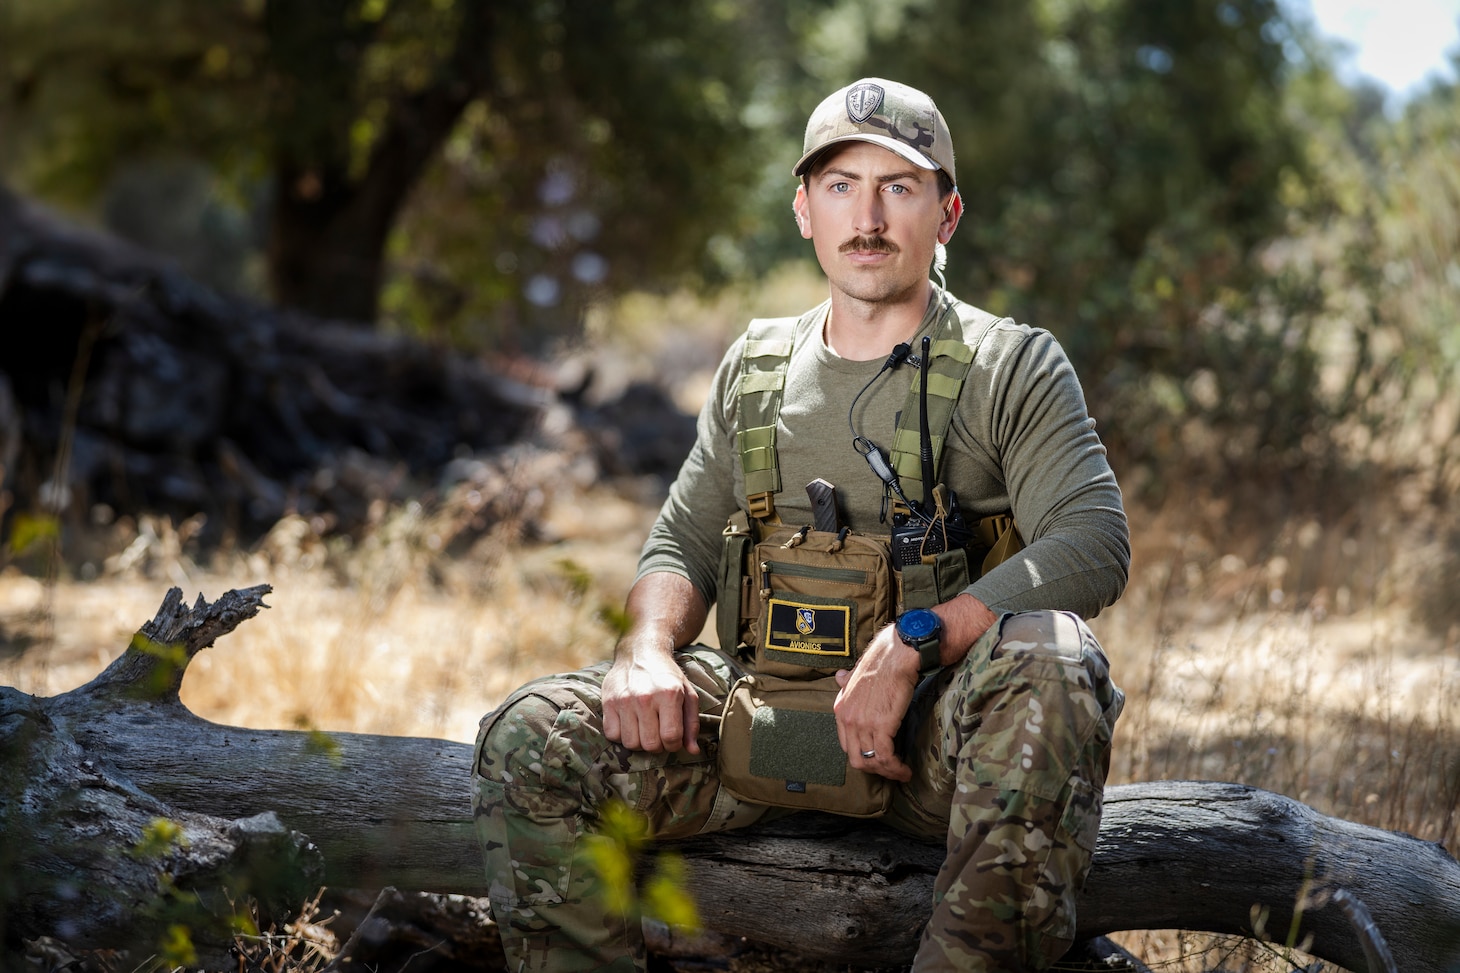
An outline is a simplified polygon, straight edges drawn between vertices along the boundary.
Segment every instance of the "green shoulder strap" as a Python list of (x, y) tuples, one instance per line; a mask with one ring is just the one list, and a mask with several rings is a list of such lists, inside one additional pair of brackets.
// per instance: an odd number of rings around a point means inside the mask
[(776, 450), (776, 430), (787, 370), (794, 345), (798, 317), (753, 319), (748, 326), (737, 405), (738, 426), (737, 441), (751, 518), (774, 521), (774, 495), (782, 489)]
[[(928, 426), (933, 449), (934, 469), (939, 471), (944, 444), (964, 383), (982, 339), (1000, 318), (969, 305), (961, 303), (958, 314), (946, 309), (934, 332), (928, 371)], [(899, 416), (890, 450), (892, 466), (898, 477), (905, 495), (914, 499), (921, 499), (923, 491), (920, 444), (921, 372), (920, 368), (914, 378), (902, 411)]]

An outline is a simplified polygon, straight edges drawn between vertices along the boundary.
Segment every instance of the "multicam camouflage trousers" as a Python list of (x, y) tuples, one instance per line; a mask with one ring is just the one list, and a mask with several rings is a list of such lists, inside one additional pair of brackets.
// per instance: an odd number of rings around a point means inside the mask
[[(915, 776), (899, 789), (884, 823), (923, 840), (946, 840), (947, 854), (935, 882), (932, 910), (916, 956), (914, 970), (1020, 971), (1046, 969), (1069, 948), (1075, 933), (1075, 899), (1088, 870), (1097, 837), (1113, 727), (1124, 702), (1101, 648), (1080, 619), (1063, 612), (1028, 612), (1003, 616), (958, 665), (942, 671), (931, 692), (918, 694), (908, 725), (915, 727), (906, 758)], [(616, 799), (644, 815), (655, 838), (679, 838), (754, 824), (769, 809), (736, 801), (718, 786), (712, 719), (701, 721), (700, 755), (634, 752), (604, 738), (599, 693), (606, 664), (529, 683), (483, 720), (474, 763), (473, 817), (485, 858), (491, 903), (512, 971), (643, 971), (646, 954), (638, 921), (607, 906), (583, 845), (594, 840), (599, 811)], [(680, 654), (681, 664), (698, 691), (701, 714), (717, 716), (740, 666), (716, 650), (696, 646)]]

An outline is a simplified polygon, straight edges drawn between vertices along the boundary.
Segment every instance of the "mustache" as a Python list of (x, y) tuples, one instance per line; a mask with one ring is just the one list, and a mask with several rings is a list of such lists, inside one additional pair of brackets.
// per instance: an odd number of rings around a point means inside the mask
[(869, 252), (894, 254), (900, 252), (900, 248), (895, 244), (880, 235), (873, 236), (859, 235), (849, 239), (840, 245), (838, 249), (838, 253), (863, 252)]

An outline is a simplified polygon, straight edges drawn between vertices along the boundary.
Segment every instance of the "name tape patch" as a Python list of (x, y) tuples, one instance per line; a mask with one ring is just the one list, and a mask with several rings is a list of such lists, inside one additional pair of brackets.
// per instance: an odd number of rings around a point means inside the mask
[(782, 598), (771, 598), (768, 603), (768, 623), (764, 646), (768, 649), (819, 656), (850, 657), (852, 643), (852, 619), (850, 607), (843, 605), (827, 605)]

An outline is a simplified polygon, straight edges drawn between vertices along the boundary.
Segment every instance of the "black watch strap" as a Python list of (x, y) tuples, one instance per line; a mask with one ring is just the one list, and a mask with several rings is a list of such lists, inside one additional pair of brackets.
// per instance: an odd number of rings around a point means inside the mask
[(919, 657), (919, 671), (922, 676), (927, 674), (941, 665), (941, 638), (936, 635), (923, 641), (916, 647)]

